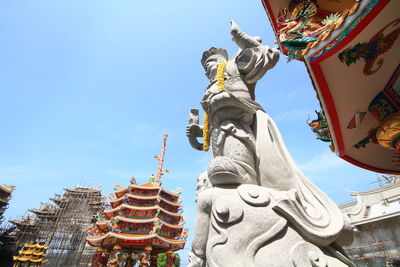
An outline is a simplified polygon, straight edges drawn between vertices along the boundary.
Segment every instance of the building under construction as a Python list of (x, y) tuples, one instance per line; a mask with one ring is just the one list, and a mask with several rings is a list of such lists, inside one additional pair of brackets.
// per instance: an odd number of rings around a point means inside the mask
[(357, 266), (364, 267), (399, 266), (400, 262), (400, 176), (383, 176), (379, 178), (381, 187), (362, 192), (349, 192), (357, 200), (341, 205), (340, 208), (343, 212), (348, 215), (355, 229), (355, 237), (353, 243), (349, 246), (344, 247), (346, 252)]
[(42, 204), (40, 209), (32, 209), (28, 210), (35, 215), (28, 215), (20, 219), (10, 220), (9, 222), (15, 225), (17, 229), (13, 234), (16, 238), (14, 249), (15, 252), (29, 242), (38, 242), (48, 246), (48, 251), (47, 262), (42, 265), (54, 267), (59, 266), (87, 266), (91, 259), (95, 250), (86, 245), (84, 229), (91, 223), (95, 215), (103, 209), (103, 198), (99, 188), (88, 188), (78, 186), (72, 189), (70, 188), (64, 188), (64, 193), (61, 195), (56, 193), (55, 197), (50, 199), (55, 204)]

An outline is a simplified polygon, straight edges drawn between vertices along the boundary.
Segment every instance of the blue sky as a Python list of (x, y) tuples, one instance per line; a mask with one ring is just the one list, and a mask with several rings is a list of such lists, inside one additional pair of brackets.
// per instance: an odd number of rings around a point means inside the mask
[[(150, 174), (156, 172), (157, 162), (151, 157), (160, 152), (163, 132), (169, 133), (165, 166), (171, 172), (163, 178), (166, 189), (182, 188), (187, 222), (193, 233), (195, 212), (194, 200), (196, 176), (206, 168), (210, 154), (192, 150), (185, 136), (185, 129), (190, 108), (200, 108), (200, 100), (207, 83), (200, 61), (202, 52), (212, 46), (225, 47), (232, 56), (237, 49), (230, 39), (229, 22), (232, 18), (249, 34), (261, 36), (265, 44), (273, 45), (274, 37), (269, 21), (260, 1), (213, 1), (209, 0), (199, 1), (64, 0), (18, 1), (5, 0), (0, 2), (0, 184), (13, 184), (17, 187), (5, 216), (9, 218), (23, 215), (28, 208), (36, 208), (54, 194), (62, 192), (62, 187), (87, 186), (101, 186), (105, 195), (112, 190), (112, 184), (128, 185), (130, 176), (135, 176), (140, 183), (146, 183)], [(256, 99), (275, 120), (293, 157), (308, 177), (338, 204), (350, 200), (345, 188), (360, 191), (375, 187), (376, 174), (356, 167), (338, 158), (330, 152), (327, 144), (317, 140), (306, 123), (309, 114), (314, 117), (314, 111), (319, 105), (304, 65), (299, 62), (288, 63), (282, 55), (280, 62), (257, 84)], [(190, 248), (191, 235), (185, 253)]]

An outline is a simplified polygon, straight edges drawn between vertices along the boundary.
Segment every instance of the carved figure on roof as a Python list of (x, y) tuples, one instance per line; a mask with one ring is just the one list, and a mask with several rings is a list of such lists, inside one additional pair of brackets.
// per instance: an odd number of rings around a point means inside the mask
[(331, 138), (327, 122), (326, 123), (326, 119), (322, 111), (319, 112), (317, 111), (314, 112), (317, 114), (317, 119), (312, 120), (310, 123), (307, 122), (313, 132), (314, 132), (318, 139), (324, 142), (331, 142)]
[(347, 9), (340, 13), (331, 13), (323, 19), (317, 15), (318, 11), (317, 0), (292, 0), (289, 5), (290, 16), (288, 19), (288, 9), (285, 8), (279, 11), (277, 22), (280, 26), (279, 33), (279, 44), (283, 45), (288, 51), (288, 61), (295, 59), (300, 59), (306, 52), (320, 41), (325, 40), (333, 30), (339, 28), (347, 16), (353, 13), (357, 7), (359, 1), (356, 2), (351, 10), (347, 10)]
[[(277, 63), (279, 56), (277, 50), (261, 44), (260, 38), (251, 36), (241, 31), (235, 22), (231, 22), (231, 37), (239, 47), (239, 51), (229, 60), (226, 50), (213, 47), (204, 53), (201, 62), (210, 81), (201, 102), (210, 125), (202, 127), (194, 123), (188, 125), (187, 132), (191, 145), (196, 149), (200, 148), (198, 138), (203, 136), (203, 147), (209, 135), (212, 155), (207, 171), (207, 178), (212, 187), (198, 190), (196, 226), (189, 266), (278, 266), (353, 266), (337, 245), (352, 239), (350, 224), (348, 220), (331, 200), (314, 185), (308, 179), (297, 167), (287, 150), (278, 129), (273, 121), (255, 100), (255, 87), (258, 80)], [(199, 134), (207, 128), (209, 133)]]

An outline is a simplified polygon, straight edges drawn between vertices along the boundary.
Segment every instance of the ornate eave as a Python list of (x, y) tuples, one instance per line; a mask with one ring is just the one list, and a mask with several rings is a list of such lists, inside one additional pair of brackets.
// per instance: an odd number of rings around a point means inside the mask
[(37, 215), (41, 215), (46, 216), (44, 215), (51, 216), (56, 215), (57, 211), (56, 209), (52, 210), (39, 209), (31, 208), (33, 209), (28, 209), (28, 211), (29, 211), (36, 214)]
[(175, 193), (165, 189), (166, 188), (161, 188), (161, 191), (172, 196), (175, 196), (173, 197), (179, 198), (179, 194)]
[[(185, 239), (173, 239), (164, 237), (157, 234), (142, 235), (128, 234), (110, 232), (100, 236), (87, 236), (86, 241), (92, 246), (101, 246), (118, 243), (122, 246), (124, 242), (120, 241), (145, 241), (149, 244), (156, 244), (160, 241), (164, 242), (168, 245), (181, 245), (182, 247), (176, 247), (174, 250), (182, 249), (184, 245), (186, 241)], [(129, 242), (124, 244), (129, 247), (135, 246), (135, 242), (129, 243)]]
[(172, 216), (178, 217), (182, 217), (182, 214), (173, 212), (167, 210), (162, 208), (163, 207), (159, 207), (160, 211)]
[(66, 201), (66, 199), (64, 198), (49, 198), (49, 199), (59, 206), (63, 203), (67, 202)]
[(177, 207), (182, 207), (182, 205), (178, 203), (172, 202), (160, 197), (160, 201), (162, 201), (170, 205)]
[[(393, 174), (400, 174), (399, 154), (396, 154), (394, 142), (392, 147), (382, 146), (383, 140), (388, 137), (379, 137), (374, 131), (388, 127), (392, 130), (397, 127), (385, 124), (390, 114), (400, 116), (400, 92), (396, 86), (398, 83), (400, 55), (399, 18), (400, 2), (395, 0), (364, 0), (359, 2), (353, 1), (355, 8), (351, 10), (340, 25), (330, 31), (328, 35), (313, 44), (302, 50), (303, 60), (308, 70), (328, 123), (335, 153), (343, 159), (355, 165), (372, 171)], [(289, 0), (278, 1), (262, 0), (269, 17), (278, 40), (281, 27), (277, 22), (278, 12), (289, 5)], [(339, 4), (339, 1), (317, 0), (317, 5)], [(395, 143), (400, 134), (400, 130), (390, 136)], [(285, 47), (281, 47), (284, 54), (288, 51)], [(376, 50), (374, 41), (378, 43)], [(386, 112), (385, 107), (392, 111)], [(379, 120), (376, 115), (382, 115)]]
[(392, 190), (393, 188), (400, 187), (400, 181), (397, 182), (389, 184), (376, 188), (369, 190), (357, 192), (358, 191), (349, 191), (349, 194), (354, 197), (361, 195), (366, 196), (364, 195), (369, 195), (373, 194), (382, 193), (382, 192)]
[(361, 225), (376, 221), (379, 221), (400, 216), (400, 206), (399, 202), (400, 196), (400, 182), (395, 182), (370, 190), (359, 192), (349, 192), (350, 195), (356, 198), (356, 201), (352, 201), (351, 203), (347, 203), (340, 206), (341, 210), (348, 215), (354, 225)]
[(104, 210), (104, 213), (107, 214), (107, 215), (123, 209), (140, 210), (150, 210), (159, 209), (158, 205), (145, 207), (143, 206), (136, 206), (125, 204), (123, 204), (117, 207), (112, 209), (108, 209)]

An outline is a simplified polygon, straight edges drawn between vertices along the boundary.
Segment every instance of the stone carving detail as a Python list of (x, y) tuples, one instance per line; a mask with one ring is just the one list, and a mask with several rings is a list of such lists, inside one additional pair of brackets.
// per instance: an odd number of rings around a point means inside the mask
[[(193, 241), (188, 266), (305, 266), (352, 266), (340, 248), (344, 241), (351, 241), (352, 231), (348, 220), (331, 200), (308, 180), (295, 164), (285, 146), (276, 125), (255, 100), (255, 84), (262, 76), (277, 63), (279, 56), (277, 50), (261, 44), (261, 38), (251, 36), (241, 31), (235, 22), (231, 22), (232, 39), (239, 47), (238, 53), (230, 59), (224, 49), (212, 48), (205, 52), (201, 61), (210, 81), (201, 103), (210, 124), (205, 127), (200, 126), (198, 120), (198, 111), (191, 110), (187, 133), (190, 143), (195, 149), (203, 150), (198, 138), (209, 136), (213, 156), (206, 172), (199, 175), (196, 191), (197, 203), (196, 232)], [(209, 134), (201, 132), (209, 128)]]

